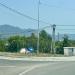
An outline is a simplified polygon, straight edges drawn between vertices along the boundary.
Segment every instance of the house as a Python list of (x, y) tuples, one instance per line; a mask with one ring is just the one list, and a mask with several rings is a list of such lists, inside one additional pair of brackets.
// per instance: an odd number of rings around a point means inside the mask
[(75, 47), (64, 47), (64, 55), (69, 56), (74, 56), (75, 54)]

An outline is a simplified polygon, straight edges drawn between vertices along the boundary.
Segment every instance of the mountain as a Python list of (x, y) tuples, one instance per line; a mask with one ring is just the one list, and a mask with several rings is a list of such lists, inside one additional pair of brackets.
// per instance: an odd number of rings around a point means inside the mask
[(34, 29), (22, 29), (18, 27), (13, 27), (15, 26), (4, 24), (6, 25), (0, 25), (0, 38), (6, 38), (11, 36), (20, 35), (30, 36), (32, 34), (30, 33), (35, 33), (35, 35), (37, 31)]
[[(56, 40), (63, 40), (64, 34), (58, 34), (60, 35), (56, 35)], [(70, 40), (75, 40), (75, 34), (66, 34)]]
[[(13, 25), (3, 24), (5, 25), (0, 25), (0, 38), (7, 38), (11, 36), (19, 35), (24, 36), (30, 36), (33, 32), (36, 36), (37, 34), (37, 30), (33, 29), (22, 29), (18, 27), (12, 26)], [(59, 37), (59, 41), (60, 40), (63, 40), (64, 34), (59, 34), (59, 36), (57, 34), (56, 37), (55, 37), (57, 41)], [(68, 34), (69, 39), (74, 40), (75, 40), (75, 34)]]
[(0, 33), (16, 33), (14, 32), (18, 33), (16, 32), (22, 32), (23, 30), (17, 27), (11, 26), (12, 25), (8, 25), (4, 24), (6, 25), (0, 25)]

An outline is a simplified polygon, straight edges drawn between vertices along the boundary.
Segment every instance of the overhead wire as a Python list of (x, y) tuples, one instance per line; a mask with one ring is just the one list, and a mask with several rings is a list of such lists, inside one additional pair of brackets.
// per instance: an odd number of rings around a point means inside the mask
[[(22, 13), (10, 7), (9, 7), (6, 5), (0, 2), (0, 5), (4, 7), (5, 8), (6, 8), (15, 13), (22, 16), (31, 20), (38, 21), (38, 20), (32, 17)], [(44, 24), (48, 24), (51, 25), (43, 28), (44, 29), (50, 27), (52, 24), (45, 22), (41, 20), (38, 22), (46, 23)], [(56, 25), (59, 26), (75, 26), (75, 25)], [(57, 29), (60, 30), (75, 30), (75, 29)], [(52, 7), (61, 8), (57, 6), (52, 6), (48, 5), (51, 7)], [(47, 5), (48, 6), (45, 2), (45, 4), (41, 2), (41, 4)], [(10, 35), (8, 34), (3, 34), (6, 35)], [(13, 33), (11, 34), (15, 34), (17, 33)], [(21, 33), (23, 33), (22, 31)]]
[[(12, 8), (11, 8), (4, 4), (0, 2), (0, 5), (4, 7), (5, 8), (6, 8), (11, 11), (17, 14), (22, 16), (31, 20), (38, 21), (38, 20), (32, 17), (22, 13)], [(49, 24), (52, 25), (49, 23), (45, 22), (41, 20), (38, 22), (46, 23), (44, 24)], [(7, 34), (4, 33), (1, 33), (0, 35), (8, 35), (11, 33), (5, 33)], [(24, 32), (16, 33), (12, 33), (10, 34), (16, 34), (25, 33), (25, 30)], [(30, 32), (32, 31), (27, 31)]]
[(75, 25), (56, 25), (59, 26), (75, 26)]
[(33, 30), (35, 31), (30, 32), (32, 31), (25, 31), (17, 32), (5, 33), (0, 33), (0, 35), (17, 35), (24, 34), (26, 32), (31, 33), (29, 32), (34, 33), (35, 32), (36, 34), (37, 30)]
[(60, 29), (57, 28), (56, 30), (73, 30), (74, 32), (75, 29), (62, 29), (58, 28)]
[[(30, 19), (31, 20), (38, 21), (38, 20), (32, 17), (22, 13), (22, 12), (16, 10), (10, 7), (9, 7), (6, 5), (0, 2), (0, 5), (4, 7), (5, 8), (6, 8), (15, 13), (26, 18)], [(39, 22), (51, 25), (51, 24), (41, 20)]]
[(50, 5), (45, 2), (45, 3), (41, 1), (41, 4), (48, 7), (60, 8), (66, 9), (69, 10), (75, 11), (75, 9), (74, 8), (70, 8), (66, 7), (65, 8), (58, 6), (54, 5)]

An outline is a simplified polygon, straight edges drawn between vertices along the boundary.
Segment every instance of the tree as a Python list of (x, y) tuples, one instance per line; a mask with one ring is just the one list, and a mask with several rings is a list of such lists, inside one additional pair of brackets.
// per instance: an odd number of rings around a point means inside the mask
[(50, 53), (51, 47), (51, 36), (47, 34), (48, 33), (44, 30), (43, 29), (40, 33), (40, 52), (46, 53)]
[(63, 47), (67, 47), (70, 46), (69, 40), (67, 35), (64, 35), (63, 40), (64, 41), (60, 41), (56, 42), (56, 53), (59, 54), (64, 54), (64, 52)]
[(63, 48), (63, 41), (57, 41), (56, 44), (56, 53), (59, 54), (63, 54), (64, 53)]
[(10, 37), (8, 40), (9, 45), (8, 46), (8, 51), (13, 52), (17, 52), (18, 50), (19, 45), (19, 41), (20, 37), (18, 36), (12, 36), (14, 37)]
[(5, 41), (4, 40), (0, 40), (0, 50), (1, 52), (5, 52)]
[(15, 36), (8, 38), (8, 43), (9, 43), (8, 47), (8, 51), (13, 52), (18, 52), (20, 49), (25, 47), (26, 43), (26, 39), (27, 38), (18, 36)]
[(67, 35), (64, 35), (63, 40), (63, 47), (67, 47), (71, 44), (69, 44), (69, 40)]
[(34, 33), (32, 33), (30, 37), (27, 37), (26, 42), (26, 46), (27, 48), (31, 47), (34, 48), (34, 49), (36, 53), (37, 47), (37, 39)]
[[(32, 47), (36, 53), (37, 47), (37, 36), (33, 33), (32, 32), (31, 36), (27, 37), (23, 36), (13, 36), (9, 38), (8, 38), (7, 42), (8, 44), (5, 48), (6, 50), (5, 51), (12, 52), (20, 52), (18, 51), (22, 48), (28, 48)], [(43, 29), (40, 33), (40, 37), (39, 41), (40, 39), (39, 44), (40, 42), (39, 48), (40, 50), (38, 51), (45, 53), (49, 53), (51, 49), (51, 36), (44, 30)], [(4, 47), (4, 43), (0, 43), (2, 46), (1, 50), (2, 48), (4, 50), (3, 47)]]

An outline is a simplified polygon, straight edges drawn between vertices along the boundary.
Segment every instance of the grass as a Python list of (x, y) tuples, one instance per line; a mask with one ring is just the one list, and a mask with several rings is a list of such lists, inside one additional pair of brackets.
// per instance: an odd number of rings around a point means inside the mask
[(26, 54), (16, 53), (3, 52), (0, 52), (0, 56), (13, 57), (15, 58), (16, 57), (22, 58), (27, 57), (64, 57), (64, 55), (59, 54), (55, 54), (43, 53), (39, 53), (38, 55), (35, 53)]

